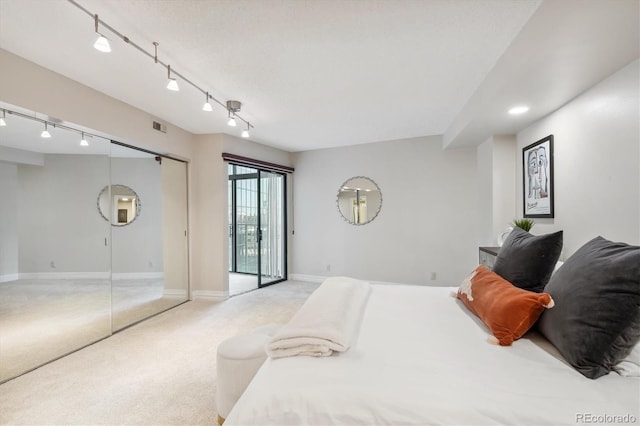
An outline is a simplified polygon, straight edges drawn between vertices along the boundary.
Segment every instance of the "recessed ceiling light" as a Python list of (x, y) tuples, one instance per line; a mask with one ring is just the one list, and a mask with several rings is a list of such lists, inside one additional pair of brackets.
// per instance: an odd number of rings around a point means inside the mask
[(512, 115), (517, 115), (525, 113), (530, 110), (528, 106), (517, 106), (512, 108), (507, 112)]

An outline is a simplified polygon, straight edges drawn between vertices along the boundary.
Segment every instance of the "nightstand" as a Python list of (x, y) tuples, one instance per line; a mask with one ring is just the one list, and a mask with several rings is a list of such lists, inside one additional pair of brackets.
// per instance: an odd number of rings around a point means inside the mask
[(488, 268), (492, 269), (496, 259), (500, 247), (479, 247), (479, 264), (484, 265)]

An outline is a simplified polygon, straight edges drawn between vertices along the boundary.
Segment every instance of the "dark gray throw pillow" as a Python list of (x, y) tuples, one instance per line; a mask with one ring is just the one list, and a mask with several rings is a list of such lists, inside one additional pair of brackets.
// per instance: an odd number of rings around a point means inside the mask
[(610, 241), (598, 236), (584, 245), (557, 270), (544, 290), (551, 295), (556, 307), (543, 313), (538, 322), (538, 329), (559, 351), (570, 364), (586, 377), (595, 379), (610, 372), (617, 363), (627, 356), (640, 337), (640, 247)]
[(534, 292), (542, 292), (550, 278), (562, 250), (563, 242), (563, 232), (559, 231), (551, 234), (535, 236), (519, 228), (515, 228), (509, 235), (500, 249), (493, 267), (493, 271), (517, 287)]

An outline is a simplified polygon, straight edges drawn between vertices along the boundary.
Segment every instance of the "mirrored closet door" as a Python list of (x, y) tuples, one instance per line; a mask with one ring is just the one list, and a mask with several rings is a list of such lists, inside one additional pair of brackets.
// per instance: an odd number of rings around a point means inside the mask
[(0, 281), (0, 383), (111, 335), (114, 332), (188, 300), (187, 163), (116, 143), (58, 120), (0, 102)]

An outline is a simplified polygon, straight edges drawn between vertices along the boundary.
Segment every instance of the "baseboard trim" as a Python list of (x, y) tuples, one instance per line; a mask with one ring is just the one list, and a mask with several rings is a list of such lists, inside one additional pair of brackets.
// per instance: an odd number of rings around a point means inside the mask
[(133, 272), (129, 273), (112, 273), (112, 280), (126, 280), (147, 279), (163, 279), (164, 277), (163, 272)]
[(228, 291), (222, 291), (200, 290), (193, 290), (192, 295), (193, 299), (210, 300), (220, 301), (225, 300), (229, 297)]
[(17, 274), (10, 274), (0, 275), (0, 283), (6, 282), (15, 281), (19, 279), (19, 274), (15, 273)]
[(107, 280), (111, 278), (111, 272), (39, 272), (35, 273), (19, 273), (19, 279), (49, 279), (53, 280), (60, 279), (107, 279)]
[(290, 274), (289, 276), (289, 280), (301, 281), (308, 282), (317, 283), (321, 283), (329, 277), (325, 276), (306, 275), (304, 274)]
[(179, 296), (186, 297), (187, 295), (187, 290), (183, 289), (164, 289), (163, 291), (163, 295), (166, 296)]

